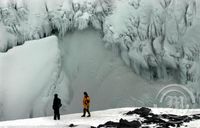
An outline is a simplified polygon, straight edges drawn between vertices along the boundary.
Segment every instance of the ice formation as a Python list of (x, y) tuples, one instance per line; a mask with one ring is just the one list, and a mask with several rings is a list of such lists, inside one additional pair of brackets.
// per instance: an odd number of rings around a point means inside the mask
[(92, 27), (102, 32), (102, 36), (108, 47), (110, 46), (117, 47), (125, 63), (133, 69), (136, 73), (149, 79), (165, 79), (169, 77), (176, 78), (177, 82), (185, 84), (197, 82), (199, 79), (199, 71), (193, 71), (198, 68), (199, 58), (199, 41), (198, 37), (199, 29), (198, 31), (199, 25), (198, 21), (199, 17), (199, 11), (197, 7), (200, 2), (193, 0), (152, 0), (148, 1), (142, 0), (118, 0), (114, 1), (110, 0), (82, 0), (50, 1), (46, 0), (40, 1), (39, 0), (33, 1), (23, 0), (19, 1), (11, 0), (2, 0), (0, 9), (1, 11), (1, 31), (5, 36), (1, 38), (0, 49), (2, 53), (13, 47), (22, 44), (27, 40), (38, 39), (54, 34), (58, 34), (62, 38), (67, 32), (85, 29), (85, 28)]
[(39, 39), (53, 35), (57, 35), (61, 40), (71, 33), (82, 30), (88, 29), (94, 29), (100, 32), (103, 41), (102, 42), (105, 46), (120, 54), (121, 58), (128, 67), (139, 76), (153, 82), (158, 81), (172, 81), (176, 83), (180, 83), (192, 88), (195, 94), (199, 92), (198, 84), (200, 83), (200, 63), (199, 59), (200, 51), (199, 35), (200, 31), (199, 17), (200, 13), (198, 6), (200, 6), (200, 2), (196, 0), (51, 0), (0, 0), (0, 50), (3, 54), (13, 47), (21, 45), (29, 40)]
[[(1, 62), (0, 65), (0, 86), (1, 93), (0, 100), (0, 105), (1, 114), (0, 119), (2, 120), (22, 118), (27, 118), (45, 115), (51, 115), (52, 102), (53, 94), (59, 92), (59, 93), (63, 100), (63, 105), (66, 107), (68, 103), (69, 99), (68, 79), (61, 69), (61, 63), (60, 52), (57, 41), (57, 37), (54, 36), (39, 40), (33, 41), (29, 41), (25, 43), (25, 45), (14, 48), (3, 54), (0, 54), (0, 58)], [(61, 111), (66, 111), (65, 109)]]

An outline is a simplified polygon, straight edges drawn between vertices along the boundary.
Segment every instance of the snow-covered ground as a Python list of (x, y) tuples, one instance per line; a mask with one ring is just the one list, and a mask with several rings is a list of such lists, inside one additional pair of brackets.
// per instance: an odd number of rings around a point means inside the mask
[[(90, 128), (90, 126), (98, 126), (98, 125), (106, 123), (107, 121), (111, 121), (118, 122), (121, 118), (125, 119), (129, 121), (136, 120), (142, 120), (138, 115), (128, 116), (123, 114), (127, 112), (136, 109), (134, 108), (119, 108), (117, 109), (112, 109), (97, 111), (91, 113), (93, 117), (81, 117), (82, 113), (73, 114), (67, 115), (63, 115), (61, 116), (61, 120), (53, 120), (53, 117), (44, 117), (28, 119), (20, 120), (8, 121), (0, 122), (0, 127), (3, 128), (68, 128), (69, 124), (79, 125), (75, 128)], [(192, 110), (186, 110), (170, 109), (154, 108), (153, 107), (152, 112), (156, 114), (164, 113), (171, 114), (183, 115), (183, 113), (188, 114), (186, 115), (196, 114), (200, 113), (200, 109)], [(184, 123), (180, 128), (199, 128), (200, 126), (200, 121), (196, 120), (198, 121), (193, 121), (188, 123)], [(150, 128), (155, 128), (156, 125), (151, 124), (153, 125), (142, 125), (145, 126), (150, 126)]]

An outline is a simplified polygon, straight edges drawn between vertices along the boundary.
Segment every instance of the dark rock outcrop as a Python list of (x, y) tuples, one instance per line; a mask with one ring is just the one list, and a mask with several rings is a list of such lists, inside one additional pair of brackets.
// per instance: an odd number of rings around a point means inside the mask
[(137, 114), (141, 116), (141, 117), (145, 117), (149, 115), (151, 111), (151, 109), (143, 107), (139, 109), (136, 109), (132, 111), (127, 112), (126, 115), (130, 115)]
[(132, 111), (131, 111), (128, 112), (124, 114), (127, 115), (131, 115), (135, 114), (139, 115), (139, 116), (144, 118), (144, 121), (142, 121), (142, 124), (157, 124), (158, 128), (159, 127), (169, 128), (170, 126), (175, 127), (179, 127), (184, 124), (182, 123), (193, 121), (191, 120), (196, 120), (200, 119), (200, 115), (199, 114), (188, 116), (190, 115), (182, 115), (184, 116), (169, 114), (157, 114), (151, 113), (151, 109), (143, 107), (142, 108), (136, 109)]
[(129, 121), (122, 119), (120, 119), (119, 122), (114, 122), (110, 121), (105, 123), (105, 124), (100, 125), (96, 128), (112, 127), (121, 128), (140, 128), (141, 127), (141, 123), (138, 121), (134, 120), (129, 122)]
[[(152, 113), (151, 109), (143, 107), (142, 108), (136, 109), (132, 111), (130, 111), (124, 114), (124, 115), (131, 116), (135, 114), (139, 115), (141, 117), (141, 121), (140, 119), (138, 120), (128, 121), (124, 119), (120, 119), (119, 122), (117, 122), (109, 121), (104, 124), (101, 124), (98, 126), (97, 127), (91, 126), (91, 128), (151, 128), (147, 125), (154, 124), (156, 124), (156, 128), (168, 128), (175, 127), (177, 128), (181, 126), (186, 122), (188, 122), (196, 120), (200, 120), (200, 114), (188, 115), (183, 115), (183, 116), (171, 114), (156, 114)], [(187, 126), (186, 124), (185, 126)]]
[(79, 125), (70, 124), (69, 127), (77, 127)]

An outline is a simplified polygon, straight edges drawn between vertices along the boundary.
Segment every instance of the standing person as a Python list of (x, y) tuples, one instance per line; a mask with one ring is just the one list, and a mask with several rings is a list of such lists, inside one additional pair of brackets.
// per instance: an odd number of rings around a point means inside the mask
[(90, 106), (90, 98), (87, 93), (88, 92), (84, 92), (83, 103), (83, 115), (80, 117), (85, 117), (86, 111), (88, 114), (87, 118), (88, 117), (92, 116), (90, 114), (89, 108)]
[(62, 105), (61, 103), (61, 99), (59, 97), (58, 99), (58, 94), (54, 94), (53, 106), (54, 114), (54, 120), (58, 119), (59, 121), (60, 119), (60, 115), (59, 110)]

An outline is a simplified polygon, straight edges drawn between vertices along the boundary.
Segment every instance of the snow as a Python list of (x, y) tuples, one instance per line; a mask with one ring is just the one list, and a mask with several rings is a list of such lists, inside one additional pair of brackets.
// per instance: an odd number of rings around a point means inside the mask
[[(71, 124), (78, 125), (77, 128), (90, 128), (90, 126), (98, 126), (98, 125), (106, 123), (108, 121), (112, 121), (116, 122), (120, 120), (121, 118), (125, 119), (129, 121), (136, 120), (142, 120), (142, 118), (141, 118), (137, 115), (127, 116), (123, 114), (126, 113), (126, 112), (134, 110), (136, 108), (132, 108), (128, 107), (130, 108), (122, 108), (112, 109), (97, 111), (91, 112), (92, 116), (88, 118), (87, 117), (83, 118), (81, 117), (82, 113), (73, 114), (65, 115), (61, 115), (61, 120), (53, 120), (53, 117), (44, 117), (28, 119), (19, 120), (9, 121), (0, 122), (0, 127), (4, 127), (8, 128), (13, 127), (18, 128), (36, 128), (34, 127), (41, 128), (45, 127), (52, 128), (50, 127), (59, 128), (66, 128)], [(188, 115), (196, 113), (199, 113), (200, 110), (199, 109), (193, 110), (188, 111), (186, 110), (178, 110), (158, 108), (153, 108), (152, 111), (154, 113), (160, 114), (161, 113), (176, 114), (180, 115), (185, 111), (187, 111), (187, 113)], [(196, 120), (198, 121), (193, 121), (188, 123), (184, 123), (184, 125), (180, 127), (182, 128), (193, 128), (193, 127), (197, 128), (197, 127), (200, 123), (200, 121)], [(151, 128), (155, 127), (155, 125), (149, 125), (150, 127)]]
[(34, 117), (44, 115), (48, 115), (53, 114), (46, 108), (51, 108), (52, 103), (53, 93), (59, 92), (63, 100), (63, 105), (66, 106), (67, 102), (68, 93), (67, 84), (68, 80), (65, 75), (60, 69), (61, 64), (60, 57), (60, 51), (58, 48), (58, 44), (57, 37), (53, 36), (44, 39), (31, 41), (26, 42), (26, 44), (15, 48), (10, 50), (6, 53), (0, 53), (0, 61), (1, 59), (0, 68), (1, 71), (0, 76), (1, 80), (0, 82), (1, 98), (0, 102), (1, 106), (1, 120), (24, 118)]
[[(199, 0), (98, 0), (0, 0), (0, 47), (1, 55), (0, 59), (1, 71), (1, 85), (7, 90), (6, 95), (13, 93), (18, 97), (27, 91), (29, 88), (25, 86), (33, 81), (38, 79), (37, 92), (44, 86), (44, 81), (48, 82), (49, 76), (45, 74), (43, 78), (36, 75), (40, 70), (38, 69), (48, 68), (48, 74), (52, 71), (57, 71), (53, 77), (52, 83), (59, 81), (54, 86), (60, 85), (59, 89), (61, 94), (69, 106), (70, 112), (76, 112), (81, 111), (79, 107), (80, 95), (84, 90), (88, 90), (94, 99), (94, 103), (95, 109), (108, 108), (119, 106), (129, 106), (133, 104), (148, 105), (144, 102), (154, 101), (152, 95), (156, 92), (163, 86), (170, 83), (176, 83), (185, 85), (190, 88), (194, 94), (199, 94), (200, 73), (199, 58), (199, 18), (200, 20)], [(24, 114), (19, 113), (15, 115), (26, 117), (40, 115), (48, 115), (44, 110), (39, 108), (44, 106), (38, 106), (33, 111), (34, 115), (30, 114), (30, 110), (26, 110)], [(43, 41), (43, 38), (56, 34), (59, 41), (59, 46), (55, 45), (53, 47), (51, 41)], [(17, 49), (29, 49), (26, 45), (29, 41), (42, 39), (36, 46), (27, 50), (19, 51), (20, 58)], [(17, 80), (16, 87), (25, 87), (24, 90), (13, 92), (9, 89), (13, 86), (13, 82)], [(37, 71), (27, 66), (32, 64), (32, 60), (30, 54), (39, 62), (36, 65)], [(22, 81), (23, 77), (17, 72), (26, 65), (27, 68), (22, 75), (28, 77), (26, 81)], [(49, 58), (49, 63), (55, 63), (54, 67), (44, 66), (43, 62)], [(59, 47), (62, 52), (62, 59), (54, 50)], [(57, 58), (51, 59), (48, 56), (58, 55)], [(9, 107), (14, 105), (5, 102), (4, 104)], [(41, 99), (46, 103), (50, 98)], [(31, 99), (27, 99), (26, 104), (33, 101)], [(46, 46), (40, 46), (39, 44), (45, 42)], [(14, 101), (11, 96), (8, 100)], [(150, 94), (143, 93), (148, 90)], [(107, 99), (103, 105), (100, 103)], [(40, 102), (41, 101), (34, 101), (34, 104)], [(90, 34), (97, 31), (98, 34)], [(48, 52), (53, 54), (46, 56)], [(57, 76), (61, 77), (55, 80)], [(51, 46), (53, 48), (46, 49)], [(198, 103), (195, 107), (199, 107)], [(102, 97), (103, 91), (105, 93)]]
[(62, 70), (64, 70), (69, 79), (70, 104), (67, 109), (69, 110), (68, 113), (76, 113), (82, 111), (81, 105), (83, 92), (86, 90), (91, 98), (91, 110), (97, 110), (106, 109), (120, 107), (137, 106), (153, 106), (154, 103), (156, 103), (156, 96), (160, 89), (166, 85), (174, 82), (169, 81), (168, 83), (159, 82), (161, 83), (151, 82), (150, 84), (149, 81), (143, 79), (138, 76), (129, 68), (124, 64), (123, 60), (120, 59), (118, 51), (110, 51), (110, 49), (105, 49), (104, 44), (101, 38), (100, 33), (94, 30), (86, 29), (85, 30), (68, 33), (60, 42), (59, 41), (61, 50), (63, 63), (62, 66)]
[[(43, 0), (27, 1), (29, 0), (15, 1), (7, 0), (5, 1), (1, 1), (1, 21), (4, 27), (0, 27), (2, 32), (6, 29), (8, 33), (6, 37), (0, 44), (0, 50), (4, 52), (13, 47), (22, 44), (27, 40), (38, 39), (55, 34), (57, 34), (61, 40), (69, 32), (81, 30), (89, 28), (96, 29), (102, 33), (102, 38), (106, 43), (106, 47), (117, 47), (124, 62), (138, 74), (144, 78), (152, 80), (161, 80), (165, 81), (169, 79), (175, 79), (178, 83), (185, 84), (197, 84), (199, 81), (199, 73), (195, 72), (191, 70), (189, 74), (193, 79), (188, 80), (186, 74), (187, 70), (185, 65), (195, 65), (195, 68), (200, 68), (194, 63), (199, 63), (199, 52), (195, 53), (197, 57), (191, 57), (191, 53), (197, 51), (192, 47), (197, 47), (192, 45), (190, 50), (188, 51), (187, 46), (190, 45), (190, 41), (184, 42), (185, 38), (192, 38), (196, 44), (198, 42), (198, 38), (195, 34), (196, 32), (195, 28), (199, 28), (199, 10), (197, 7), (200, 3), (195, 0), (185, 0), (181, 1), (177, 0), (114, 0), (69, 0), (65, 1), (61, 0), (57, 1)], [(169, 70), (175, 70), (178, 72), (174, 73), (168, 74)], [(146, 73), (147, 69), (150, 73)]]
[[(3, 126), (40, 126), (60, 126), (64, 126), (74, 123), (72, 124), (78, 125), (95, 126), (99, 125), (97, 124), (105, 123), (105, 122), (110, 120), (111, 119), (113, 121), (118, 121), (121, 117), (125, 117), (121, 114), (127, 112), (127, 109), (121, 109), (120, 111), (117, 109), (110, 110), (100, 111), (92, 112), (92, 117), (90, 118), (81, 118), (82, 113), (73, 114), (69, 115), (62, 115), (60, 121), (55, 121), (54, 122), (53, 117), (44, 117), (33, 119), (20, 120), (12, 121), (0, 122), (0, 127)], [(128, 118), (130, 118), (129, 116)]]
[[(53, 115), (51, 107), (53, 99), (53, 93), (57, 92), (61, 97), (64, 106), (62, 111), (64, 114), (82, 112), (82, 92), (87, 91), (91, 97), (91, 110), (95, 110), (119, 107), (130, 106), (130, 105), (139, 106), (146, 104), (150, 101), (149, 98), (145, 98), (143, 92), (146, 91), (153, 90), (151, 95), (156, 96), (152, 93), (161, 85), (153, 83), (150, 84), (133, 73), (123, 62), (119, 57), (118, 52), (112, 52), (108, 49), (104, 49), (104, 43), (101, 38), (99, 32), (89, 29), (67, 34), (63, 40), (58, 40), (55, 36), (27, 42), (23, 45), (14, 48), (5, 53), (1, 53), (0, 61), (4, 62), (0, 64), (1, 70), (1, 83), (2, 91), (7, 90), (5, 95), (1, 94), (7, 98), (1, 101), (2, 105), (6, 105), (6, 107), (1, 107), (2, 114), (1, 115), (1, 120), (6, 120)], [(18, 102), (22, 95), (24, 97), (28, 95), (23, 101), (24, 103), (23, 107)], [(15, 108), (23, 108), (19, 111)], [(33, 107), (30, 107), (30, 102)], [(22, 72), (20, 68), (24, 69)]]

